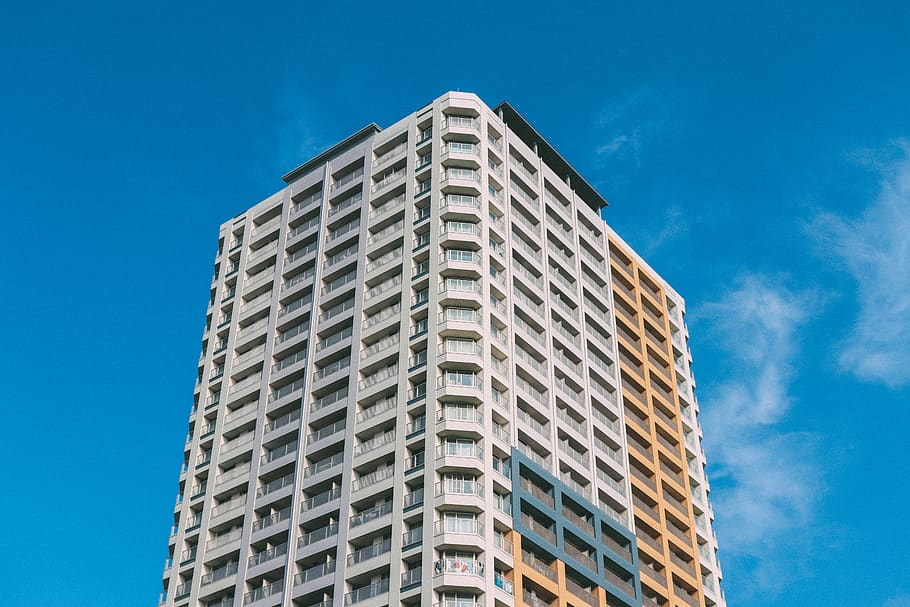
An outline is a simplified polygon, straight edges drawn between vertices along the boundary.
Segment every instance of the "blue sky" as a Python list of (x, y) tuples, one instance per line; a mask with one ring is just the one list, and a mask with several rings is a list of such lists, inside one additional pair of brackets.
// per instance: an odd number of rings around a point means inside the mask
[(475, 91), (491, 105), (507, 99), (612, 203), (604, 216), (686, 297), (728, 602), (732, 606), (910, 606), (907, 437), (910, 414), (910, 6), (900, 2), (492, 3), (461, 2), (438, 8), (431, 3), (259, 3), (57, 3), (6, 3), (0, 10), (0, 204), (5, 218), (1, 307), (5, 347), (0, 350), (3, 480), (2, 585), (4, 606), (151, 605), (157, 600), (219, 224), (281, 187), (280, 175), (369, 122), (387, 125), (447, 90)]

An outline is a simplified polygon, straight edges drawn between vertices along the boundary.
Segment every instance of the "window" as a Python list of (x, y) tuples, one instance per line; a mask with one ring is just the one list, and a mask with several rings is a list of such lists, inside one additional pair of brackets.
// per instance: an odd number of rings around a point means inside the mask
[(476, 311), (472, 308), (456, 307), (446, 307), (443, 312), (445, 321), (450, 321), (471, 322), (475, 322), (478, 318)]
[(445, 532), (462, 533), (475, 533), (476, 525), (476, 520), (475, 515), (469, 513), (451, 512), (445, 512), (443, 520), (443, 528)]
[(447, 370), (445, 373), (445, 385), (451, 385), (472, 387), (478, 384), (476, 374), (472, 371)]
[(445, 232), (455, 233), (474, 234), (478, 232), (476, 224), (470, 222), (454, 221), (447, 221), (445, 224)]
[(476, 443), (471, 439), (467, 439), (459, 438), (455, 439), (449, 438), (441, 445), (442, 454), (448, 456), (472, 457), (477, 454)]
[(463, 262), (469, 262), (479, 261), (479, 256), (474, 251), (459, 249), (448, 249), (446, 252), (446, 258), (448, 261)]
[(446, 493), (469, 494), (480, 494), (480, 485), (476, 480), (474, 476), (457, 474), (446, 474), (443, 481), (443, 485)]
[(444, 342), (444, 349), (446, 353), (460, 353), (473, 354), (477, 353), (477, 345), (475, 341), (471, 339), (461, 338), (446, 338)]
[(474, 280), (470, 279), (452, 278), (447, 278), (444, 284), (446, 290), (461, 291), (475, 291), (477, 284)]

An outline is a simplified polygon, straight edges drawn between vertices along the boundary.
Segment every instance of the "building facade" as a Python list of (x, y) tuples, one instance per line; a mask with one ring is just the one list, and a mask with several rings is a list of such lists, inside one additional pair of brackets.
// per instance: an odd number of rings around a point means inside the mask
[(606, 202), (508, 103), (491, 110), (476, 95), (450, 92), (384, 130), (372, 124), (283, 177), (288, 186), (221, 227), (160, 604), (169, 607), (477, 606), (708, 607), (723, 603), (682, 300), (600, 217)]

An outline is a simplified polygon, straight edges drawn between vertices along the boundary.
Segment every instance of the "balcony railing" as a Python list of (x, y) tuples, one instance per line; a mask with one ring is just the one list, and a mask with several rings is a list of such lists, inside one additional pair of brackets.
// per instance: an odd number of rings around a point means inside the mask
[(523, 476), (519, 478), (519, 485), (526, 491), (550, 507), (555, 509), (555, 500), (552, 494), (548, 491), (543, 489), (528, 479)]
[(332, 501), (339, 499), (341, 495), (341, 488), (337, 487), (306, 499), (302, 504), (301, 509), (301, 513), (326, 504)]
[(380, 582), (359, 588), (345, 595), (345, 605), (350, 605), (362, 602), (385, 593), (389, 592), (389, 579), (387, 578)]
[(336, 568), (335, 561), (330, 561), (311, 567), (294, 576), (294, 585), (301, 585), (334, 573)]
[(444, 129), (453, 127), (470, 128), (468, 129), (479, 131), (481, 127), (479, 122), (476, 118), (460, 116), (447, 116), (442, 122), (441, 129)]
[(279, 417), (265, 425), (264, 432), (267, 433), (282, 427), (299, 419), (300, 417), (300, 412), (299, 409)]
[(297, 549), (302, 548), (317, 542), (337, 535), (339, 527), (338, 523), (332, 523), (312, 531), (306, 533), (297, 540)]
[(253, 567), (287, 554), (288, 546), (286, 542), (250, 556), (248, 560), (248, 567)]
[(340, 465), (343, 461), (344, 457), (344, 453), (338, 453), (326, 458), (304, 468), (303, 473), (304, 478), (308, 478), (315, 475)]
[(485, 527), (480, 521), (474, 520), (455, 518), (446, 518), (435, 522), (434, 527), (434, 531), (435, 535), (440, 535), (446, 533), (462, 534), (483, 536)]
[(451, 574), (483, 576), (484, 567), (483, 562), (471, 559), (446, 558), (435, 561), (434, 566), (434, 575)]
[(307, 435), (307, 443), (316, 442), (342, 432), (346, 426), (345, 420), (342, 419)]
[(373, 544), (357, 550), (347, 555), (347, 565), (352, 566), (377, 557), (378, 557), (391, 551), (391, 539), (386, 539), (379, 543)]
[(416, 506), (424, 502), (424, 491), (422, 487), (404, 495), (403, 508), (406, 509)]
[(418, 566), (401, 574), (401, 588), (420, 584), (422, 580), (422, 566)]
[[(280, 594), (283, 590), (284, 580), (281, 579), (247, 593), (243, 597), (243, 603), (244, 605), (258, 601), (268, 597)], [(233, 600), (229, 600), (231, 601), (225, 605), (233, 605)]]
[(237, 573), (238, 569), (238, 564), (236, 561), (232, 561), (221, 567), (202, 576), (200, 583), (201, 587), (215, 582)]
[(388, 466), (386, 467), (380, 468), (370, 473), (352, 481), (352, 491), (360, 490), (392, 477), (394, 474), (394, 467)]
[(522, 549), (522, 562), (551, 581), (556, 582), (558, 577), (557, 573), (554, 569), (532, 554)]
[(252, 526), (253, 532), (265, 529), (282, 521), (287, 520), (290, 516), (290, 508), (288, 507), (275, 512), (270, 515), (255, 521)]
[(287, 487), (292, 486), (294, 482), (295, 474), (292, 473), (266, 483), (257, 490), (257, 497), (261, 497)]
[(556, 545), (556, 535), (550, 526), (546, 526), (530, 516), (529, 514), (523, 512), (521, 515), (522, 524), (550, 542), (552, 544)]
[(349, 526), (352, 528), (365, 524), (378, 519), (392, 512), (392, 501), (386, 501), (378, 505), (358, 513), (350, 517), (349, 522)]
[(435, 491), (437, 496), (448, 495), (469, 495), (482, 496), (484, 488), (482, 483), (474, 480), (460, 479), (447, 479), (443, 481), (435, 483)]

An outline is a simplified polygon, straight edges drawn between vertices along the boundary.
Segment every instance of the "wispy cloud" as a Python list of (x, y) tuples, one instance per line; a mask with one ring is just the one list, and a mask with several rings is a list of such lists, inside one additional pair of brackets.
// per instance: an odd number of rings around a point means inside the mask
[(279, 171), (288, 171), (292, 169), (328, 148), (333, 142), (329, 141), (323, 128), (324, 122), (305, 96), (288, 94), (280, 108), (282, 122), (279, 126), (274, 162), (279, 166)]
[(752, 579), (735, 581), (739, 592), (779, 591), (786, 582), (788, 572), (801, 553), (794, 545), (795, 532), (805, 529), (813, 519), (823, 482), (816, 464), (814, 435), (782, 429), (794, 400), (790, 393), (799, 357), (800, 328), (810, 320), (808, 313), (818, 299), (814, 293), (792, 291), (777, 278), (748, 274), (717, 302), (707, 304), (693, 314), (697, 322), (710, 323), (717, 348), (730, 362), (727, 379), (702, 389), (702, 420), (713, 488), (712, 496), (717, 512), (722, 558), (736, 560), (739, 571), (749, 571)]
[(595, 130), (600, 136), (595, 152), (602, 163), (625, 162), (631, 159), (637, 166), (641, 166), (643, 148), (654, 139), (667, 124), (669, 116), (669, 106), (665, 98), (649, 87), (640, 87), (628, 90), (602, 109), (596, 119)]
[(654, 253), (666, 245), (688, 234), (690, 227), (689, 218), (679, 205), (673, 204), (666, 208), (660, 221), (654, 221), (656, 225), (663, 226), (655, 233), (651, 227), (643, 239), (642, 250), (646, 256)]
[(910, 384), (910, 141), (899, 141), (896, 146), (899, 156), (887, 160), (864, 153), (857, 159), (879, 170), (882, 176), (879, 190), (860, 217), (848, 218), (832, 213), (820, 215), (812, 225), (814, 235), (825, 249), (825, 253), (844, 266), (856, 284), (859, 311), (849, 336), (841, 345), (839, 359), (842, 369), (864, 380), (884, 383), (892, 388)]
[(910, 607), (910, 594), (902, 594), (904, 595), (897, 596), (890, 598), (884, 602), (883, 607)]
[(262, 130), (257, 142), (259, 150), (257, 161), (251, 164), (248, 169), (266, 192), (276, 188), (276, 175), (280, 176), (305, 162), (337, 142), (334, 138), (332, 124), (327, 122), (327, 114), (320, 109), (316, 99), (311, 95), (295, 86), (285, 85), (277, 89), (268, 126)]

